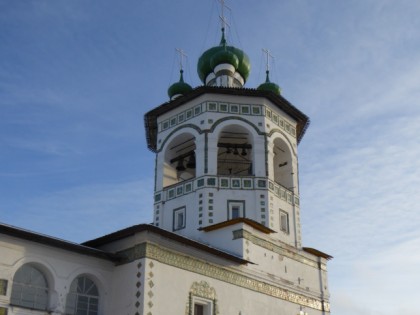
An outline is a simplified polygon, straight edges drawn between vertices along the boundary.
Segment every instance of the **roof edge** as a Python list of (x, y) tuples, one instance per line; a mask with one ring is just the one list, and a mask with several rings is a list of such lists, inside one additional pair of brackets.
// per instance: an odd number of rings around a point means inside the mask
[(229, 226), (239, 223), (244, 223), (266, 234), (276, 233), (277, 232), (253, 220), (246, 218), (244, 218), (240, 217), (242, 218), (237, 218), (225, 221), (219, 223), (204, 227), (199, 228), (198, 230), (206, 232), (208, 232), (220, 229)]
[(146, 232), (156, 233), (157, 234), (173, 241), (179, 242), (203, 251), (209, 252), (215, 255), (215, 256), (224, 258), (239, 264), (247, 264), (252, 262), (219, 249), (196, 241), (174, 233), (160, 228), (150, 224), (139, 224), (115, 232), (83, 243), (82, 244), (86, 246), (97, 247), (131, 236), (137, 233)]
[(327, 260), (329, 260), (333, 258), (333, 256), (331, 256), (325, 253), (313, 248), (307, 247), (302, 247), (302, 250), (309, 253), (319, 257), (324, 258)]
[(119, 261), (120, 259), (117, 255), (84, 245), (68, 241), (58, 238), (35, 232), (13, 226), (8, 224), (0, 223), (0, 234), (6, 235), (33, 242), (62, 249), (72, 251), (84, 255), (92, 256), (103, 259), (109, 260), (115, 262)]

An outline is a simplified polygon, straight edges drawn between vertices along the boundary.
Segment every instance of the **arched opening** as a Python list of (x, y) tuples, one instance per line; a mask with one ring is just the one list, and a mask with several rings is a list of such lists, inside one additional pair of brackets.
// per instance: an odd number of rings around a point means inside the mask
[(274, 181), (279, 184), (286, 188), (286, 189), (293, 190), (293, 167), (292, 154), (288, 146), (285, 141), (280, 138), (276, 138), (273, 143), (273, 155)]
[(25, 264), (17, 270), (13, 278), (13, 283), (10, 303), (13, 305), (38, 310), (42, 310), (44, 311), (48, 309), (49, 293), (48, 283), (46, 277), (41, 270), (31, 264)]
[(168, 143), (164, 154), (163, 177), (163, 188), (195, 177), (196, 175), (196, 159), (195, 148), (196, 150), (195, 137), (189, 133), (184, 133), (177, 136)]
[(73, 315), (97, 315), (99, 311), (99, 291), (94, 281), (87, 276), (83, 275), (78, 277), (72, 282), (66, 301), (66, 314)]
[(253, 168), (252, 137), (249, 131), (244, 127), (237, 125), (230, 125), (223, 128), (220, 133), (218, 138), (217, 171), (217, 175), (234, 176), (248, 176), (253, 175), (254, 171)]

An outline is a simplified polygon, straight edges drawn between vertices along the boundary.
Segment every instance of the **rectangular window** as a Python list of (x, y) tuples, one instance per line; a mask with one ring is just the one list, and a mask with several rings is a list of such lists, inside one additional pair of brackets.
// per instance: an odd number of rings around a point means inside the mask
[(200, 304), (195, 304), (194, 307), (194, 315), (204, 315), (204, 305)]
[(213, 313), (213, 301), (209, 300), (199, 297), (194, 296), (193, 299), (193, 305), (192, 303), (193, 308), (191, 313), (194, 315), (212, 315)]
[(245, 210), (244, 212), (245, 205), (244, 207), (245, 203), (244, 201), (228, 201), (228, 220), (239, 218), (245, 216)]
[(280, 210), (280, 230), (288, 234), (289, 232), (289, 217), (287, 212)]
[(176, 230), (184, 229), (186, 225), (186, 214), (185, 207), (181, 207), (181, 208), (174, 209), (173, 216), (173, 231), (178, 231)]

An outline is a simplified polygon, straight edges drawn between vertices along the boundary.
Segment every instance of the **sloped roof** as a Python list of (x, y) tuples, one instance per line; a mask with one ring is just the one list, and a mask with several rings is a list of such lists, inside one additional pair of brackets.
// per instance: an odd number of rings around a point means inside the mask
[(208, 232), (216, 230), (229, 226), (239, 223), (244, 223), (266, 234), (276, 233), (275, 231), (257, 222), (247, 218), (239, 217), (241, 218), (230, 219), (232, 220), (225, 221), (205, 227), (199, 228), (200, 231), (203, 231)]
[(119, 257), (117, 255), (84, 245), (71, 242), (57, 238), (52, 237), (47, 235), (34, 232), (13, 226), (0, 223), (0, 234), (2, 234), (37, 243), (57, 248), (74, 252), (84, 255), (86, 255), (104, 259), (116, 262), (119, 261)]
[(244, 96), (257, 97), (265, 97), (280, 109), (292, 117), (297, 121), (297, 126), (296, 130), (298, 144), (308, 128), (310, 121), (308, 117), (283, 97), (272, 92), (272, 91), (243, 88), (212, 87), (210, 86), (201, 86), (194, 89), (189, 93), (174, 100), (164, 103), (145, 114), (144, 119), (148, 149), (156, 153), (157, 147), (157, 134), (158, 132), (157, 117), (182, 105), (204, 94), (218, 94)]
[(324, 258), (328, 260), (332, 259), (334, 257), (327, 254), (316, 249), (307, 247), (303, 247), (302, 249), (306, 252), (310, 253), (316, 256)]
[(133, 235), (137, 233), (144, 232), (146, 231), (158, 234), (172, 241), (178, 242), (209, 253), (229, 260), (241, 264), (246, 264), (250, 262), (239, 257), (218, 249), (182, 236), (174, 233), (149, 224), (139, 224), (115, 232), (98, 238), (93, 240), (82, 243), (82, 245), (95, 248)]

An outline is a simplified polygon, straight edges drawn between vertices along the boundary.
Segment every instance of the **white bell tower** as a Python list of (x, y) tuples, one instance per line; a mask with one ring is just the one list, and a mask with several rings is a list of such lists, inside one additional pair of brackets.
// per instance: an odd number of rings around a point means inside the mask
[[(245, 221), (275, 239), (297, 248), (301, 247), (297, 146), (309, 123), (308, 117), (301, 112), (280, 95), (280, 88), (269, 80), (269, 73), (267, 65), (267, 80), (256, 89), (244, 89), (242, 85), (233, 87), (219, 82), (246, 82), (250, 69), (249, 58), (243, 51), (227, 44), (222, 30), (221, 44), (204, 51), (198, 62), (198, 74), (205, 85), (194, 89), (183, 81), (181, 68), (181, 80), (169, 88), (170, 101), (157, 107), (146, 114), (145, 119), (148, 146), (156, 154), (154, 210), (154, 225), (199, 241), (205, 239), (205, 233), (210, 229)], [(217, 80), (221, 76), (231, 79)], [(223, 246), (222, 241), (217, 247)]]

